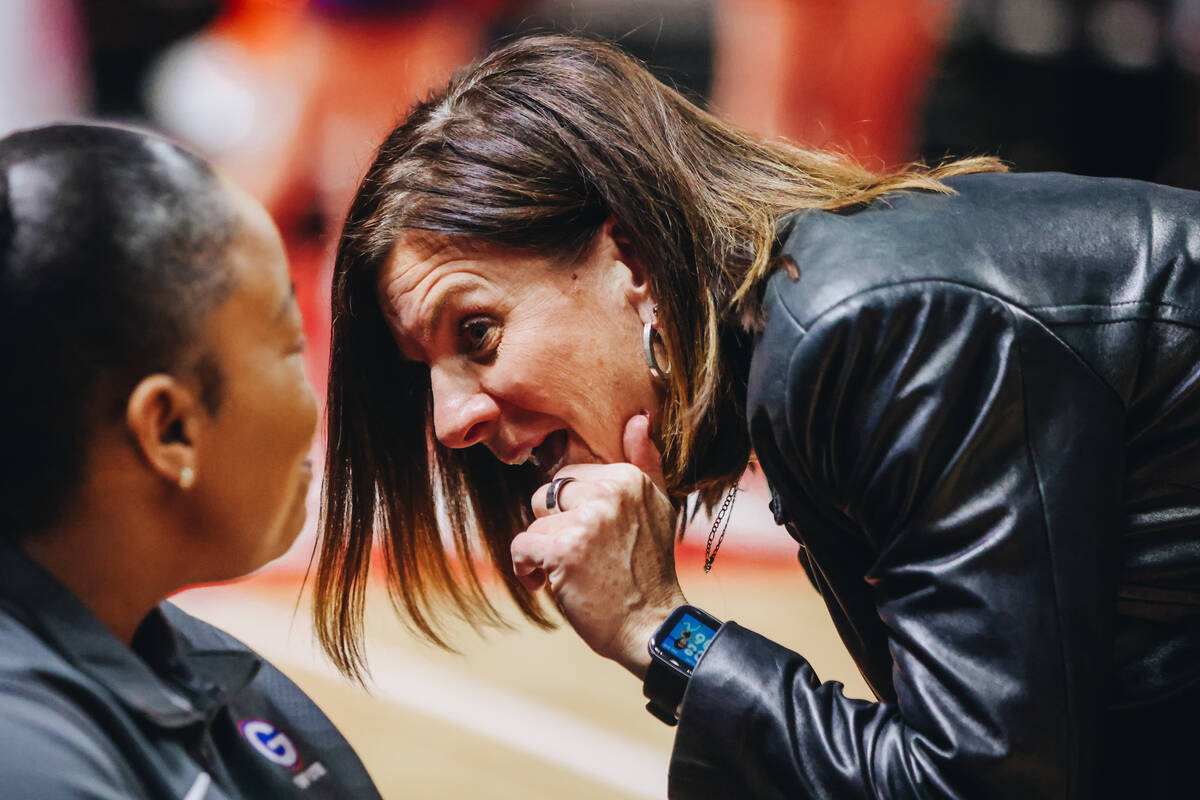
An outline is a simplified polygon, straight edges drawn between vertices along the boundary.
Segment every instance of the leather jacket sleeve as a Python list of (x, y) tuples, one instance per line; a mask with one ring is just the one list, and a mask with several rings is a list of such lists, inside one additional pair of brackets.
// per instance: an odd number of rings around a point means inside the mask
[(1110, 544), (1119, 520), (1123, 409), (1118, 397), (1070, 349), (1025, 311), (982, 291), (945, 281), (914, 281), (853, 294), (811, 320), (772, 317), (756, 351), (748, 413), (758, 458), (820, 570), (823, 548), (857, 548), (871, 555), (853, 589), (869, 595), (883, 630), (892, 671), (878, 703), (847, 699), (836, 682), (822, 683), (803, 657), (731, 622), (725, 625), (698, 666), (683, 702), (670, 775), (672, 798), (1089, 798), (1109, 641), (1113, 598)]

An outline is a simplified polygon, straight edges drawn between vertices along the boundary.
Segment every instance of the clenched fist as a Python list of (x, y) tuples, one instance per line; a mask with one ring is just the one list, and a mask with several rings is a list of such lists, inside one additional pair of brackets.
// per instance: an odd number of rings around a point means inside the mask
[(511, 549), (516, 576), (532, 591), (547, 585), (569, 623), (591, 648), (643, 678), (648, 664), (647, 640), (674, 607), (686, 602), (677, 580), (674, 556), (675, 511), (663, 490), (661, 459), (649, 435), (649, 417), (637, 414), (626, 423), (623, 440), (626, 463), (568, 465), (554, 476), (575, 478), (560, 488), (556, 509), (546, 509), (547, 484), (537, 489), (531, 500), (536, 520), (512, 541)]

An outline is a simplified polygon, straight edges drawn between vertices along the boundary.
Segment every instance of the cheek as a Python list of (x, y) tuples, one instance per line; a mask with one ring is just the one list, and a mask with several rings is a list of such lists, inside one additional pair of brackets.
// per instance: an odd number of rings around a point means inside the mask
[(570, 344), (557, 335), (545, 319), (527, 318), (523, 322), (506, 324), (492, 364), (478, 368), (484, 390), (522, 408), (540, 410), (545, 398), (554, 396), (560, 379), (562, 354), (566, 352)]
[(255, 450), (264, 462), (282, 468), (304, 458), (310, 447), (317, 420), (317, 410), (315, 396), (298, 363), (283, 366), (270, 375), (264, 374), (257, 387), (246, 400), (244, 420), (248, 439), (256, 441)]
[(290, 393), (294, 398), (295, 413), (300, 439), (304, 442), (303, 446), (306, 452), (311, 446), (313, 437), (316, 432), (319, 414), (318, 405), (315, 392), (303, 369), (297, 368), (293, 378), (295, 389)]
[(592, 324), (583, 330), (581, 340), (573, 355), (576, 361), (576, 371), (584, 373), (585, 381), (594, 397), (603, 398), (606, 404), (621, 408), (629, 404), (636, 404), (649, 384), (641, 352), (640, 327), (627, 316), (597, 316)]
[(593, 308), (573, 315), (558, 324), (516, 331), (512, 337), (512, 347), (500, 357), (507, 360), (503, 370), (511, 379), (507, 388), (510, 398), (520, 397), (519, 406), (558, 417), (578, 434), (598, 456), (610, 461), (621, 457), (620, 445), (625, 421), (643, 408), (654, 408), (659, 401), (642, 355), (640, 327), (626, 316), (612, 314)]
[(214, 478), (220, 485), (220, 501), (231, 516), (227, 524), (248, 534), (266, 535), (289, 513), (297, 492), (303, 490), (301, 466), (309, 451), (317, 420), (316, 398), (297, 365), (296, 370), (284, 369), (264, 372), (243, 391), (230, 395), (221, 410), (217, 445), (213, 463)]

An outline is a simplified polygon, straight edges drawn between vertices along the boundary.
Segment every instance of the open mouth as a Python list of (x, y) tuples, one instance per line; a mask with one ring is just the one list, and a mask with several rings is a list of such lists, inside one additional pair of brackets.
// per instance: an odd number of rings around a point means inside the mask
[(552, 478), (565, 464), (568, 441), (568, 435), (566, 430), (558, 430), (548, 435), (541, 444), (533, 449), (531, 459), (546, 480)]

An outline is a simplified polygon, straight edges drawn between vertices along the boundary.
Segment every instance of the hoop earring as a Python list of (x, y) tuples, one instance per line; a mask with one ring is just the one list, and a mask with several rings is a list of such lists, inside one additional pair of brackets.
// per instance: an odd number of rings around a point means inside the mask
[(671, 366), (663, 367), (659, 362), (653, 348), (653, 340), (657, 332), (653, 322), (645, 322), (643, 328), (643, 343), (645, 359), (651, 374), (656, 380), (663, 380), (671, 374)]

